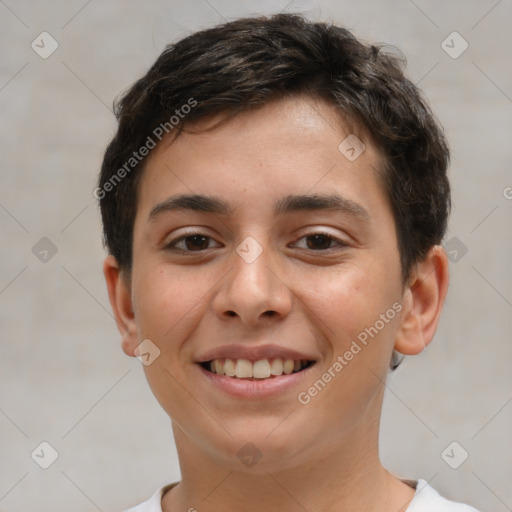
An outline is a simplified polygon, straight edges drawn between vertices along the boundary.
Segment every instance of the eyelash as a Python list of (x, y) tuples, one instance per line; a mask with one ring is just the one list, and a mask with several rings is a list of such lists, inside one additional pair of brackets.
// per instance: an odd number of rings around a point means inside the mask
[[(202, 237), (213, 241), (213, 238), (200, 232), (193, 232), (182, 236), (172, 241), (164, 247), (164, 249), (182, 253), (183, 254), (200, 253), (209, 248), (202, 250), (194, 251), (186, 249), (176, 248), (177, 244), (185, 241), (189, 238), (196, 237)], [(326, 249), (316, 249), (300, 248), (302, 249), (311, 251), (317, 253), (343, 249), (350, 245), (328, 233), (320, 231), (310, 233), (299, 238), (299, 240), (306, 239), (315, 236), (323, 236), (329, 238), (331, 243), (336, 241), (337, 247), (330, 247)]]

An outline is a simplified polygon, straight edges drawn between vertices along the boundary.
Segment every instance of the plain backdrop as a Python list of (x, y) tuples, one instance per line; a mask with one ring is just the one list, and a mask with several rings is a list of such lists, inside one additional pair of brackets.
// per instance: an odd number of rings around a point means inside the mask
[[(445, 243), (452, 258), (449, 296), (435, 341), (419, 356), (407, 360), (389, 380), (382, 419), (381, 452), (384, 463), (399, 476), (424, 479), (449, 498), (497, 512), (512, 510), (511, 466), (512, 384), (511, 362), (512, 292), (511, 278), (512, 158), (511, 0), (420, 0), (342, 1), (192, 0), (188, 1), (82, 0), (37, 2), (4, 0), (0, 2), (0, 86), (1, 164), (0, 183), (1, 260), (0, 289), (1, 338), (0, 411), (0, 511), (117, 511), (147, 499), (159, 486), (181, 478), (169, 420), (150, 393), (139, 361), (124, 356), (108, 302), (101, 267), (104, 256), (98, 207), (92, 194), (105, 147), (116, 129), (111, 101), (148, 69), (165, 45), (194, 31), (244, 15), (300, 11), (311, 19), (338, 22), (368, 42), (385, 42), (399, 47), (408, 59), (408, 75), (423, 90), (445, 128), (453, 152), (449, 175), (453, 188), (453, 210)], [(46, 470), (41, 467), (58, 457)]]

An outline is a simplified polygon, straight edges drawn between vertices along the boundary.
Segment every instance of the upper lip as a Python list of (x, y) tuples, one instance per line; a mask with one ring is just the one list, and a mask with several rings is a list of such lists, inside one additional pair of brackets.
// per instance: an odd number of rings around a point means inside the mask
[(230, 344), (217, 347), (210, 350), (198, 357), (196, 362), (201, 363), (217, 359), (229, 358), (230, 359), (245, 359), (254, 361), (264, 359), (273, 359), (278, 358), (285, 359), (300, 360), (302, 359), (312, 361), (317, 360), (314, 356), (292, 349), (276, 345), (262, 345), (254, 346)]

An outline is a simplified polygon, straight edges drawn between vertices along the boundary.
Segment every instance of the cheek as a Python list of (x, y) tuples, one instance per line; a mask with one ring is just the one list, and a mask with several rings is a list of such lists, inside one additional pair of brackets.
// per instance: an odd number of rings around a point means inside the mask
[(385, 283), (380, 281), (377, 276), (367, 272), (363, 269), (353, 269), (347, 270), (342, 268), (337, 272), (317, 273), (310, 278), (305, 280), (301, 294), (305, 304), (314, 312), (314, 316), (333, 334), (343, 338), (355, 336), (365, 327), (375, 322), (378, 318), (380, 313), (390, 307), (392, 294), (385, 289)]
[[(318, 332), (322, 351), (326, 358), (327, 367), (339, 356), (343, 356), (351, 350), (348, 355), (347, 370), (357, 367), (360, 371), (364, 366), (376, 374), (385, 375), (391, 355), (398, 322), (398, 315), (396, 309), (401, 307), (397, 301), (400, 296), (398, 286), (393, 285), (400, 277), (379, 272), (374, 265), (373, 270), (369, 267), (341, 268), (334, 276), (332, 272), (318, 273), (303, 282), (301, 294), (307, 311)], [(372, 375), (367, 372), (360, 372), (352, 377), (358, 381), (363, 374)]]
[[(139, 271), (138, 275), (134, 277), (134, 288), (133, 292), (135, 311), (140, 336), (151, 339), (155, 344), (169, 347), (170, 341), (183, 339), (184, 333), (192, 318), (201, 312), (203, 307), (205, 283), (201, 276), (185, 272), (177, 272), (168, 266), (155, 264)], [(172, 344), (172, 351), (179, 348), (179, 343), (176, 345)]]
[(172, 417), (186, 418), (190, 414), (189, 421), (200, 412), (191, 410), (190, 385), (186, 382), (185, 373), (190, 355), (186, 351), (187, 346), (184, 342), (197, 324), (198, 320), (204, 313), (204, 299), (205, 281), (186, 273), (174, 271), (167, 265), (155, 263), (144, 268), (139, 267), (133, 277), (133, 296), (137, 299), (134, 303), (137, 322), (139, 340), (149, 339), (158, 347), (159, 353), (152, 363), (143, 367), (147, 381), (155, 397), (166, 412)]
[[(369, 410), (379, 410), (377, 406), (373, 409), (367, 405), (377, 403), (380, 399), (382, 384), (386, 379), (399, 317), (397, 310), (401, 307), (397, 300), (399, 295), (391, 284), (396, 277), (385, 279), (367, 269), (356, 271), (352, 268), (351, 272), (340, 272), (336, 280), (318, 277), (310, 281), (310, 300), (307, 304), (310, 315), (320, 336), (321, 349), (326, 358), (322, 365), (322, 375), (316, 375), (304, 385), (302, 399), (310, 399), (308, 414), (312, 417), (322, 417), (325, 421), (342, 429), (358, 428), (361, 421), (376, 421), (375, 417), (366, 417)], [(318, 384), (319, 378), (328, 384)], [(336, 436), (341, 432), (335, 431)]]

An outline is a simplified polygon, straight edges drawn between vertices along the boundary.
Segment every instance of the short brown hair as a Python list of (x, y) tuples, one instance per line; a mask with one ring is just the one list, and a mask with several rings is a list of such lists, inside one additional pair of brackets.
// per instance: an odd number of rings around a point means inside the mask
[(95, 195), (100, 199), (105, 245), (123, 270), (131, 270), (132, 261), (133, 228), (136, 211), (138, 183), (146, 160), (133, 155), (148, 142), (158, 126), (179, 134), (186, 124), (223, 111), (230, 117), (285, 96), (306, 94), (329, 102), (349, 121), (361, 126), (376, 144), (384, 159), (385, 168), (380, 170), (395, 219), (403, 279), (407, 279), (414, 264), (422, 260), (432, 246), (440, 243), (445, 233), (450, 206), (450, 188), (446, 173), (450, 154), (442, 130), (418, 89), (402, 72), (402, 59), (378, 46), (363, 44), (347, 30), (331, 24), (310, 22), (297, 14), (280, 14), (269, 17), (244, 18), (195, 33), (166, 48), (147, 73), (134, 84), (114, 106), (119, 125), (117, 132), (106, 150)]

